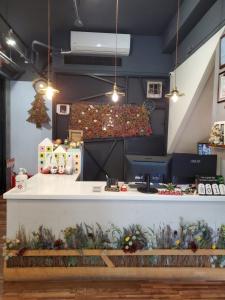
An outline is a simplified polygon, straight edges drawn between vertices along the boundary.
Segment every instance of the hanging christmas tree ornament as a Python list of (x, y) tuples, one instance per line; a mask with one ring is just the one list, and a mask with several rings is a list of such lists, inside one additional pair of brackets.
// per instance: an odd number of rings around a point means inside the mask
[(43, 95), (39, 94), (36, 94), (35, 99), (32, 103), (32, 107), (28, 112), (30, 116), (29, 116), (27, 120), (28, 122), (36, 124), (37, 129), (38, 128), (41, 128), (43, 124), (49, 124), (50, 119), (47, 113), (47, 109), (48, 110), (45, 104), (45, 102), (43, 98)]

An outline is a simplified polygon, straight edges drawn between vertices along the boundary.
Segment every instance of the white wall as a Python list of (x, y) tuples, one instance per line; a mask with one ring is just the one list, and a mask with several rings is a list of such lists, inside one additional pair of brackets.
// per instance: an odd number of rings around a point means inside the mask
[[(196, 106), (204, 89), (209, 78), (214, 68), (215, 62), (215, 51), (219, 41), (224, 28), (219, 31), (209, 40), (197, 51), (191, 56), (182, 64), (177, 68), (177, 85), (179, 90), (185, 93), (185, 96), (180, 98), (178, 102), (174, 103), (170, 101), (169, 119), (168, 134), (168, 152), (170, 153), (174, 152), (187, 127), (187, 125), (191, 122), (191, 118), (196, 108)], [(191, 132), (186, 132), (191, 138), (193, 133)], [(196, 124), (196, 131), (198, 125), (198, 121)], [(211, 124), (211, 119), (209, 121)]]
[(209, 137), (209, 133), (211, 129), (211, 122), (212, 112), (213, 100), (212, 102), (213, 96), (214, 72), (212, 72), (198, 100), (194, 110), (190, 117), (188, 122), (180, 138), (175, 147), (174, 152), (182, 153), (196, 153), (197, 147), (197, 143), (203, 141), (207, 141)]
[[(6, 129), (10, 131), (10, 154), (11, 158), (15, 158), (15, 170), (17, 171), (19, 167), (23, 167), (27, 169), (29, 173), (33, 174), (37, 173), (37, 145), (46, 137), (52, 138), (52, 130), (46, 128), (38, 129), (35, 124), (32, 124), (26, 121), (28, 117), (28, 111), (31, 107), (31, 103), (34, 99), (35, 93), (31, 82), (23, 81), (11, 81), (10, 84), (10, 128)], [(51, 102), (45, 101), (46, 105), (48, 109), (48, 113), (51, 119), (52, 113)]]

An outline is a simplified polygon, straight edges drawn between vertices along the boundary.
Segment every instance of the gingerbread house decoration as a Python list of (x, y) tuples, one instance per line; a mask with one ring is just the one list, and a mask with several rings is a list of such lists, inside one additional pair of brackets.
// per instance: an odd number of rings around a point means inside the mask
[(45, 138), (38, 146), (38, 172), (41, 173), (46, 164), (46, 161), (50, 161), (48, 160), (51, 159), (53, 152), (53, 148), (54, 146), (52, 142), (49, 138)]

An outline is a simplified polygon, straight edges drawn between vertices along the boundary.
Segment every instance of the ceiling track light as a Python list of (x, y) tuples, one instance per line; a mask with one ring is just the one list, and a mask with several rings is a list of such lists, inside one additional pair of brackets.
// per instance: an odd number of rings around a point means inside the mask
[(11, 28), (8, 32), (7, 37), (6, 35), (5, 41), (8, 46), (16, 51), (20, 56), (20, 57), (24, 59), (24, 63), (29, 63), (30, 61), (30, 59), (26, 56), (27, 55), (23, 53), (17, 44), (16, 39), (14, 37), (13, 31)]
[(115, 35), (115, 55), (114, 72), (114, 81), (113, 90), (105, 94), (106, 96), (110, 96), (113, 102), (115, 103), (119, 101), (119, 98), (125, 96), (125, 93), (121, 91), (120, 91), (117, 85), (117, 60), (118, 36), (118, 24), (119, 6), (119, 0), (116, 0), (116, 18)]
[(14, 47), (13, 48), (17, 45), (16, 41), (13, 36), (13, 32), (11, 28), (8, 32), (8, 35), (7, 35), (5, 40), (7, 45), (10, 47)]
[[(179, 36), (179, 29), (180, 11), (180, 0), (177, 0), (177, 17), (176, 34), (176, 52), (175, 65), (175, 69), (173, 73), (174, 77), (174, 86), (172, 90), (168, 93), (165, 96), (165, 97), (170, 99), (174, 102), (176, 102), (178, 101), (180, 97), (184, 96), (185, 94), (179, 91), (177, 87), (177, 82), (176, 78), (177, 74), (176, 75), (178, 63), (178, 54)], [(171, 79), (172, 77), (172, 72), (171, 74)]]

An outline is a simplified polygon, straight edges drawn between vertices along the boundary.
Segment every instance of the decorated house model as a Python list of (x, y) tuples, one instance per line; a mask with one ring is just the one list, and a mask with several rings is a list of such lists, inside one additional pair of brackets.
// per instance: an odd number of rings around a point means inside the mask
[(82, 147), (78, 148), (69, 148), (67, 152), (67, 159), (68, 159), (72, 157), (74, 164), (74, 170), (75, 174), (82, 174)]
[(82, 178), (83, 169), (82, 164), (83, 166), (82, 160), (83, 162), (83, 147), (81, 143), (79, 148), (68, 147), (63, 145), (59, 145), (56, 149), (54, 149), (54, 145), (52, 141), (50, 139), (46, 138), (38, 145), (38, 173), (42, 173), (44, 169), (50, 165), (53, 159), (57, 163), (58, 171), (57, 173), (62, 174), (66, 173), (65, 171), (68, 162), (72, 162), (73, 173), (78, 174), (80, 174), (81, 178)]
[(41, 173), (46, 165), (46, 161), (50, 160), (52, 156), (53, 152), (53, 148), (54, 146), (51, 140), (47, 138), (45, 138), (38, 146), (38, 172)]

